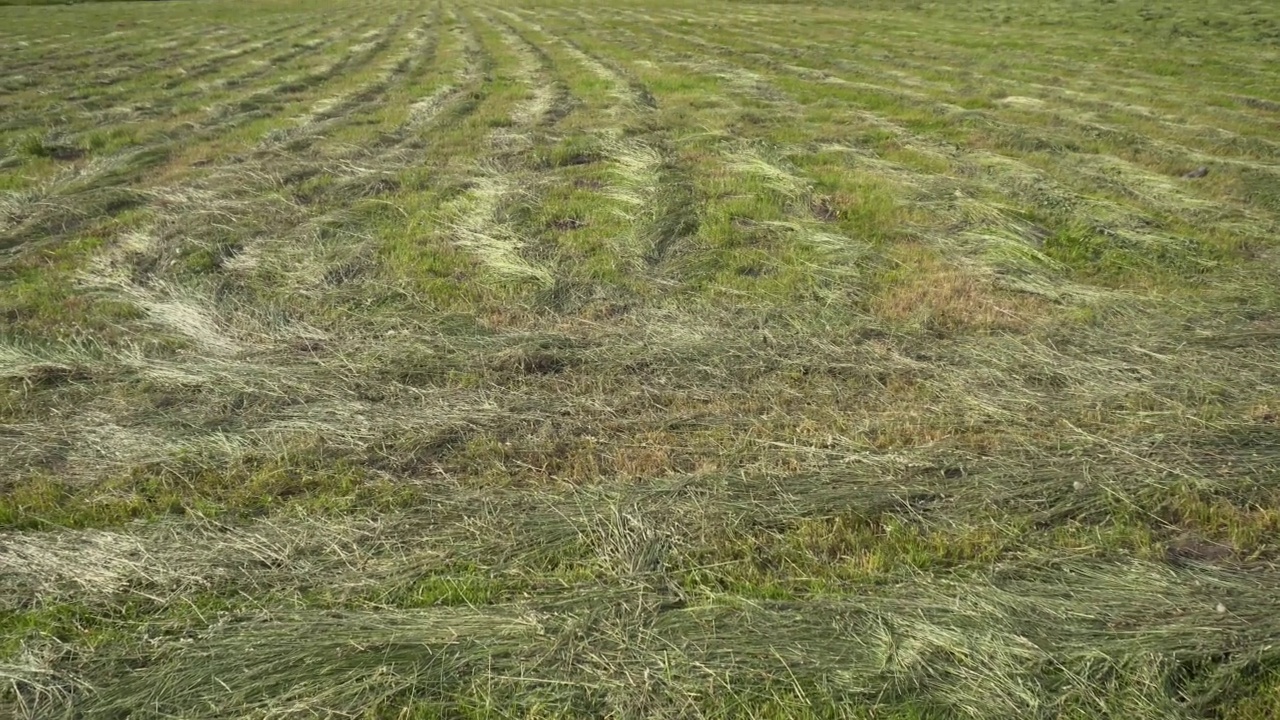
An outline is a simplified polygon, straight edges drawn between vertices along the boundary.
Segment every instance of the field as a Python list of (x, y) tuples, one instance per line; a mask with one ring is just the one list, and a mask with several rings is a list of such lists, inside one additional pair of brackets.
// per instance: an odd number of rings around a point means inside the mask
[(1255, 719), (1280, 717), (1280, 5), (1258, 1), (1106, 0), (764, 4), (715, 0), (516, 0), (231, 0), (0, 8), (0, 716), (37, 718), (976, 718)]

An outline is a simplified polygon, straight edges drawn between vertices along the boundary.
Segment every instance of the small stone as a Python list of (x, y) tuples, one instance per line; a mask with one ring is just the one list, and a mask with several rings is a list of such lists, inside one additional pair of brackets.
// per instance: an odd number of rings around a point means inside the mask
[(1073, 482), (1073, 488), (1077, 491), (1081, 491), (1085, 488), (1085, 484), (1081, 481), (1078, 480)]
[(1220, 614), (1226, 614), (1227, 610), (1226, 606), (1222, 603), (1218, 603), (1216, 606), (1216, 612)]

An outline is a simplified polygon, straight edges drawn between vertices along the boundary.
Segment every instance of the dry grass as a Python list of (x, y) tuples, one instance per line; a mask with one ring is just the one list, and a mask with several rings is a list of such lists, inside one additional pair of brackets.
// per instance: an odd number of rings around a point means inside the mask
[(1024, 333), (1030, 330), (1035, 320), (1049, 314), (1051, 306), (1026, 293), (1004, 292), (994, 287), (994, 276), (989, 271), (984, 278), (977, 269), (947, 268), (926, 250), (907, 246), (895, 259), (905, 269), (909, 279), (905, 281), (890, 281), (887, 288), (873, 300), (871, 310), (877, 317), (900, 326), (917, 326), (930, 331), (943, 333), (966, 332), (1007, 332)]
[(1277, 287), (1280, 145), (1274, 125), (1278, 15), (1264, 4), (1207, 10), (1188, 2), (947, 5), (694, 3), (441, 2), (272, 2), (0, 8), (0, 103), (0, 699), (0, 713), (17, 717), (238, 717), (1267, 718), (1280, 712), (1277, 597), (1280, 358)]

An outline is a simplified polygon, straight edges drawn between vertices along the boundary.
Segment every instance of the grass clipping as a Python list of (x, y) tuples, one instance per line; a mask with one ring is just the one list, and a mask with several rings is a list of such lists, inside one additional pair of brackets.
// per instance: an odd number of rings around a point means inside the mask
[[(506, 708), (516, 714), (631, 717), (722, 716), (734, 707), (777, 708), (778, 716), (859, 716), (878, 707), (942, 709), (967, 718), (1060, 717), (1064, 713), (1133, 718), (1195, 718), (1230, 694), (1232, 677), (1275, 661), (1280, 621), (1269, 608), (1277, 590), (1235, 571), (1134, 562), (1120, 565), (1083, 561), (997, 570), (987, 578), (915, 578), (862, 593), (795, 601), (751, 601), (722, 594), (713, 600), (671, 595), (657, 576), (638, 572), (619, 586), (538, 591), (517, 602), (485, 606), (434, 607), (415, 610), (313, 611), (223, 619), (197, 638), (156, 626), (145, 643), (113, 646), (85, 662), (76, 714), (114, 718), (146, 707), (156, 717), (221, 717), (220, 708), (237, 707), (245, 717), (366, 716), (413, 705), (452, 715), (474, 705)], [(54, 707), (43, 707), (41, 717), (56, 717)]]

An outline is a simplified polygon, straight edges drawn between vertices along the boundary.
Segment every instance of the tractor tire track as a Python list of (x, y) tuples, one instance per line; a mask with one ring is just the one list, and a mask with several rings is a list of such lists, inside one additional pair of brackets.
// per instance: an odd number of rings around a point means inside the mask
[[(662, 270), (668, 270), (690, 239), (697, 234), (699, 223), (693, 184), (688, 171), (677, 159), (669, 139), (660, 131), (637, 136), (607, 131), (606, 151), (613, 165), (616, 184), (604, 193), (622, 204), (631, 229), (628, 237), (620, 238), (614, 251), (634, 272), (647, 274), (664, 283)], [(659, 106), (652, 93), (640, 80), (609, 60), (590, 54), (568, 37), (551, 33), (526, 15), (504, 12), (507, 17), (551, 38), (581, 65), (611, 86), (615, 103), (607, 110), (616, 124), (643, 119), (638, 125), (652, 125)]]

